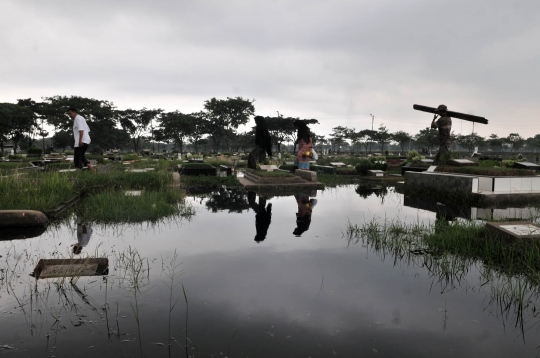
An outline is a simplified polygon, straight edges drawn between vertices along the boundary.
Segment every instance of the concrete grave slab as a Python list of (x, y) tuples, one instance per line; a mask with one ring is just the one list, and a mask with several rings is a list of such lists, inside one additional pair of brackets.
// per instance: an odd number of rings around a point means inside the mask
[(530, 162), (518, 162), (514, 163), (514, 165), (515, 168), (526, 169), (536, 170), (540, 169), (540, 165), (535, 164)]
[(124, 191), (125, 196), (141, 196), (142, 194), (142, 190), (132, 190), (128, 191)]
[(346, 166), (346, 164), (341, 162), (330, 162), (330, 165), (336, 167), (341, 167)]
[(434, 172), (437, 167), (438, 166), (430, 166), (427, 170), (427, 172)]
[(307, 181), (313, 182), (317, 182), (317, 173), (313, 171), (296, 169), (294, 175), (298, 176)]
[(367, 170), (367, 175), (370, 176), (374, 176), (381, 177), (385, 175), (384, 171), (380, 170)]
[(486, 229), (489, 235), (489, 236), (502, 238), (507, 240), (512, 241), (527, 239), (540, 240), (540, 226), (528, 221), (523, 221), (521, 222), (490, 222), (486, 224)]
[(259, 165), (260, 170), (267, 171), (273, 171), (278, 169), (279, 168), (275, 165)]
[(465, 159), (449, 159), (447, 163), (448, 165), (453, 166), (463, 167), (470, 166), (479, 166), (479, 163), (475, 162), (471, 160)]
[(434, 162), (434, 160), (432, 159), (421, 159), (422, 164), (423, 163), (430, 164)]

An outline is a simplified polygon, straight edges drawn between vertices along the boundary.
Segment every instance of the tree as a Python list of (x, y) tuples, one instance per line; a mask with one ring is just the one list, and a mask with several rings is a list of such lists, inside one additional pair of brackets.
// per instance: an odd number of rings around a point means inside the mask
[(0, 103), (0, 138), (2, 150), (3, 150), (3, 142), (4, 138), (12, 141), (14, 145), (14, 155), (16, 153), (18, 142), (25, 137), (25, 135), (30, 133), (36, 124), (34, 112), (25, 107), (10, 103)]
[(284, 117), (278, 113), (278, 117), (265, 117), (266, 122), (273, 141), (276, 143), (278, 153), (281, 152), (281, 144), (285, 142), (290, 138), (291, 138), (296, 129), (293, 124), (295, 119), (291, 117)]
[(116, 123), (116, 114), (114, 106), (112, 102), (76, 96), (67, 97), (67, 96), (45, 97), (40, 110), (42, 115), (44, 115), (48, 123), (52, 125), (58, 130), (68, 130), (72, 128), (73, 120), (67, 114), (68, 107), (75, 107), (80, 115), (84, 117), (94, 136), (105, 134), (103, 133), (98, 133), (93, 126), (94, 123), (101, 122), (104, 124), (101, 128), (105, 129), (114, 127)]
[(485, 142), (485, 138), (480, 136), (473, 132), (474, 133), (472, 133), (468, 135), (460, 135), (457, 137), (457, 141), (460, 146), (467, 148), (468, 151), (472, 153), (473, 152), (475, 147), (479, 147), (483, 145)]
[(190, 114), (184, 114), (178, 111), (161, 113), (158, 120), (163, 130), (163, 139), (170, 139), (178, 146), (180, 153), (183, 153), (183, 148), (184, 142), (188, 137), (192, 135), (196, 128), (196, 118)]
[(219, 139), (224, 138), (227, 146), (230, 150), (230, 141), (235, 131), (239, 126), (247, 123), (249, 119), (254, 113), (255, 109), (253, 105), (254, 100), (252, 101), (246, 100), (241, 97), (231, 98), (228, 97), (226, 100), (219, 100), (215, 98), (205, 101), (204, 108), (211, 123), (208, 127), (210, 137), (214, 143), (214, 149), (217, 149), (219, 145)]
[(36, 121), (34, 128), (37, 130), (37, 134), (42, 138), (42, 149), (45, 153), (45, 137), (47, 137), (49, 133), (45, 129), (45, 121), (46, 117), (45, 112), (45, 108), (43, 103), (34, 101), (30, 98), (26, 99), (18, 99), (17, 104), (26, 108), (33, 112), (35, 117)]
[(511, 153), (514, 149), (518, 150), (525, 144), (525, 140), (517, 133), (510, 133), (506, 139), (506, 141), (510, 146)]
[(405, 145), (411, 141), (412, 140), (412, 136), (408, 133), (403, 131), (397, 131), (391, 135), (391, 139), (399, 144), (401, 148), (401, 152), (403, 153), (407, 152), (405, 150)]
[(346, 143), (346, 140), (350, 139), (353, 133), (354, 133), (354, 129), (352, 129), (342, 126), (339, 126), (332, 128), (332, 132), (333, 131), (330, 135), (330, 139), (329, 140), (332, 145), (332, 150), (337, 151), (339, 154), (340, 150), (340, 147)]
[(497, 134), (491, 134), (487, 140), (486, 141), (493, 150), (501, 150), (504, 143), (504, 138), (499, 138)]
[(70, 146), (74, 144), (74, 137), (72, 132), (65, 130), (60, 130), (62, 131), (58, 131), (53, 135), (52, 139), (54, 148), (60, 148), (63, 150), (68, 146)]
[(162, 111), (161, 109), (150, 109), (142, 108), (144, 109), (138, 110), (129, 109), (116, 112), (122, 128), (128, 132), (132, 139), (135, 153), (139, 151), (139, 146), (141, 138), (143, 138), (145, 134), (152, 134), (153, 127), (152, 122)]
[(384, 153), (384, 147), (391, 139), (392, 135), (389, 133), (387, 128), (382, 124), (381, 124), (379, 128), (379, 130), (374, 133), (373, 138), (375, 141), (381, 145), (381, 152)]
[(420, 130), (420, 132), (414, 137), (417, 142), (421, 145), (429, 149), (430, 149), (439, 145), (439, 134), (437, 129), (427, 127), (427, 128)]

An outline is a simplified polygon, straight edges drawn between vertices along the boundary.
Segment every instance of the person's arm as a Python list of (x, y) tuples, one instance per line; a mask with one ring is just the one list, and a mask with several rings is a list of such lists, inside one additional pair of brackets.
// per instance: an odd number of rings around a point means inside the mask
[(83, 143), (82, 143), (84, 132), (84, 130), (80, 130), (79, 133), (79, 147), (83, 147), (82, 146)]
[(438, 128), (438, 126), (437, 122), (434, 121), (437, 119), (437, 114), (435, 114), (431, 124), (431, 128)]

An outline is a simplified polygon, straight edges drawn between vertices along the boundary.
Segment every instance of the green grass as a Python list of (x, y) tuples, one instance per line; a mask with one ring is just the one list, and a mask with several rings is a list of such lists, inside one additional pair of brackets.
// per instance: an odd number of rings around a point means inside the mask
[(50, 172), (48, 173), (30, 173), (22, 177), (12, 177), (0, 179), (0, 191), (1, 195), (0, 206), (0, 210), (33, 210), (46, 211), (51, 209), (73, 196), (73, 181), (61, 173)]
[(236, 177), (236, 176), (219, 177), (215, 176), (188, 176), (182, 175), (180, 181), (183, 188), (188, 189), (201, 189), (206, 188), (210, 189), (219, 186), (235, 187), (241, 185)]
[[(423, 224), (406, 224), (396, 220), (387, 220), (382, 223), (374, 220), (359, 226), (349, 223), (345, 235), (351, 245), (360, 241), (385, 256), (390, 254), (396, 258), (409, 258), (416, 255), (424, 255), (436, 260), (446, 260), (458, 258), (464, 263), (472, 264), (480, 262), (486, 267), (510, 275), (523, 275), (537, 283), (540, 278), (540, 242), (529, 240), (511, 242), (489, 236), (483, 223), (459, 220), (449, 223), (444, 220), (438, 220), (431, 225)], [(455, 270), (455, 267), (448, 267), (448, 270)]]
[(188, 169), (209, 169), (214, 168), (214, 166), (208, 163), (181, 163), (182, 167)]
[(142, 195), (138, 196), (126, 196), (123, 191), (108, 190), (94, 195), (90, 195), (85, 198), (77, 209), (77, 214), (85, 220), (101, 223), (122, 222), (141, 222), (146, 221), (155, 222), (167, 217), (184, 216), (184, 217), (193, 215), (192, 209), (184, 205), (182, 191), (172, 190), (152, 191), (143, 191)]
[(253, 170), (249, 172), (257, 176), (264, 177), (291, 177), (294, 175), (290, 173), (289, 172), (277, 171), (269, 171), (257, 170)]

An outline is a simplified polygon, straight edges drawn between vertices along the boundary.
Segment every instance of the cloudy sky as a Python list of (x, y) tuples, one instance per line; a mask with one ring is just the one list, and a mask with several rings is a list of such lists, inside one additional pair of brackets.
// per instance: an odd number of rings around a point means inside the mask
[[(313, 127), (317, 134), (326, 134), (339, 125), (363, 129), (372, 127), (370, 114), (375, 115), (375, 129), (382, 123), (392, 132), (402, 130), (414, 133), (430, 124), (432, 115), (412, 110), (413, 103), (434, 106), (444, 103), (452, 110), (483, 116), (489, 119), (489, 125), (475, 124), (475, 131), (484, 136), (494, 133), (503, 136), (516, 131), (526, 138), (540, 132), (537, 116), (540, 91), (540, 1), (485, 0), (305, 1), (258, 0), (254, 1), (134, 0), (94, 1), (56, 0), (0, 0), (0, 102), (13, 102), (20, 98), (35, 98), (57, 95), (76, 95), (112, 101), (119, 109), (149, 107), (188, 113), (201, 110), (205, 99), (241, 96), (255, 101), (256, 114), (265, 116), (282, 115), (305, 118), (317, 118), (322, 123)], [(473, 130), (470, 122), (454, 120), (454, 132), (468, 134)]]

